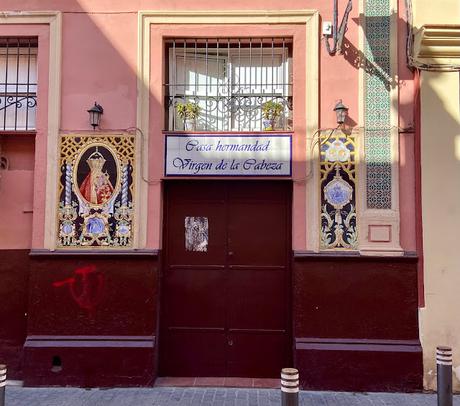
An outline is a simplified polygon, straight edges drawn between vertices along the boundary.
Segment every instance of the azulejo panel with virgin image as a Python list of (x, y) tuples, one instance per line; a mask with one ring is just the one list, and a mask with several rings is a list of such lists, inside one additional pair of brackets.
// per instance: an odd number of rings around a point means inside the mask
[(95, 247), (106, 247), (127, 248), (132, 247), (133, 232), (135, 158), (135, 136), (127, 134), (101, 135), (73, 134), (61, 135), (59, 165), (59, 191), (58, 214), (57, 247), (61, 248), (70, 247), (90, 248)]
[(356, 151), (355, 134), (346, 134), (342, 131), (334, 130), (328, 134), (322, 133), (320, 139), (320, 177), (321, 199), (320, 232), (320, 249), (358, 249), (356, 201)]

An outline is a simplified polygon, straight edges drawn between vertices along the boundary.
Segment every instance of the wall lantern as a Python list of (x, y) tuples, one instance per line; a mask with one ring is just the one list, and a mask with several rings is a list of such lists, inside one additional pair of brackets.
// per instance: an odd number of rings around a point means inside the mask
[(333, 110), (336, 112), (337, 120), (337, 122), (339, 125), (344, 123), (346, 119), (347, 114), (349, 109), (343, 104), (341, 98), (336, 104)]
[(100, 105), (95, 102), (91, 109), (87, 110), (90, 116), (90, 123), (94, 130), (99, 126), (101, 117), (103, 113), (103, 109)]

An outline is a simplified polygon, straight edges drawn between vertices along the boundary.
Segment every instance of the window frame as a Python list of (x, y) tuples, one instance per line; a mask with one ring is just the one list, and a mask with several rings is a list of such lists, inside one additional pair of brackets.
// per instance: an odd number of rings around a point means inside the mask
[[(244, 38), (245, 44), (240, 44), (241, 39), (217, 38), (206, 39), (205, 46), (197, 46), (197, 39), (183, 38), (177, 38), (169, 39), (166, 45), (165, 62), (169, 65), (165, 67), (165, 78), (169, 81), (163, 84), (164, 88), (165, 110), (165, 131), (180, 131), (184, 128), (183, 121), (177, 117), (174, 107), (177, 99), (183, 102), (205, 100), (205, 106), (209, 105), (209, 98), (217, 98), (216, 109), (218, 113), (221, 101), (232, 103), (228, 110), (230, 114), (216, 116), (217, 126), (210, 128), (208, 118), (209, 108), (202, 108), (205, 112), (204, 127), (196, 131), (215, 132), (253, 132), (262, 131), (262, 119), (261, 108), (262, 104), (269, 100), (279, 101), (286, 107), (280, 122), (283, 131), (291, 131), (293, 126), (293, 57), (292, 53), (293, 39), (289, 37), (277, 38)], [(197, 60), (201, 60), (217, 62), (217, 84), (210, 84), (207, 75), (205, 85), (201, 83), (187, 84), (187, 66), (195, 64)], [(257, 117), (237, 120), (237, 112), (242, 110), (234, 108), (234, 103), (241, 103), (240, 98), (246, 106), (251, 102), (251, 98), (259, 98), (259, 105), (253, 109)], [(255, 72), (255, 83), (250, 76), (249, 82), (236, 83), (234, 79), (237, 74), (241, 77), (241, 70), (249, 69), (251, 75)], [(196, 78), (198, 70), (196, 68), (188, 70), (188, 75)], [(244, 58), (249, 58), (249, 63), (240, 64)], [(218, 87), (215, 92), (209, 92), (209, 88)], [(197, 89), (202, 87), (206, 88), (204, 94)], [(181, 76), (185, 79), (185, 84), (178, 80)], [(238, 40), (238, 48), (233, 41), (230, 48), (231, 41)], [(176, 41), (186, 46), (175, 46)], [(267, 46), (267, 40), (271, 40), (271, 47)], [(249, 45), (255, 40), (261, 42), (255, 42), (256, 46)], [(270, 57), (271, 63), (263, 64)], [(265, 82), (262, 81), (265, 70)], [(183, 92), (177, 92), (182, 86)], [(276, 73), (276, 80), (271, 80)], [(225, 45), (218, 48), (217, 44)], [(183, 69), (177, 69), (181, 64)], [(196, 89), (186, 89), (190, 86)], [(271, 68), (270, 79), (268, 72)], [(220, 93), (223, 88), (224, 92)]]
[(7, 132), (36, 132), (36, 115), (38, 80), (38, 37), (18, 37), (2, 36), (0, 39), (0, 131)]

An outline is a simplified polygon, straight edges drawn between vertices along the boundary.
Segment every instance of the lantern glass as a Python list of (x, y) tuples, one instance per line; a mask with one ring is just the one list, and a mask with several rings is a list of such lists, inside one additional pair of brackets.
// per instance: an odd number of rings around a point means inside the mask
[(93, 127), (97, 127), (99, 125), (100, 121), (100, 117), (99, 113), (94, 112), (90, 112), (90, 123)]
[(90, 124), (94, 129), (99, 126), (101, 118), (101, 116), (103, 113), (103, 108), (95, 102), (94, 106), (91, 109), (87, 110), (90, 116)]
[(348, 114), (348, 109), (342, 102), (342, 100), (339, 100), (335, 106), (334, 111), (336, 112), (337, 122), (338, 124), (342, 124), (345, 122), (347, 114)]
[(346, 116), (346, 110), (344, 109), (339, 109), (341, 110), (337, 110), (337, 123), (341, 124), (345, 122)]

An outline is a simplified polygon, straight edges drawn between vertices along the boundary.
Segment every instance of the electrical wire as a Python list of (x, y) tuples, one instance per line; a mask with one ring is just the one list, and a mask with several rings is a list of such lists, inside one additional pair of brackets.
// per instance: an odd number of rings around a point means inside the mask
[[(329, 140), (340, 127), (340, 124), (336, 127), (332, 128), (320, 128), (315, 131), (311, 137), (311, 141), (309, 149), (309, 156), (312, 157), (313, 155), (313, 150), (317, 145), (320, 146)], [(411, 134), (415, 132), (415, 128), (413, 126), (405, 127), (393, 126), (382, 128), (367, 128), (364, 126), (358, 126), (351, 128), (351, 131), (362, 130), (369, 132), (378, 131), (390, 131), (397, 128), (399, 134)], [(309, 179), (313, 174), (313, 159), (309, 159), (309, 169), (307, 173), (304, 177), (293, 179), (293, 182), (298, 183), (302, 183)], [(323, 140), (321, 140), (321, 133), (326, 131), (330, 131), (327, 137)]]
[[(311, 138), (311, 142), (309, 154), (311, 156), (313, 156), (313, 150), (316, 145), (321, 146), (323, 143), (328, 141), (334, 133), (340, 126), (339, 124), (337, 127), (330, 129), (332, 128), (326, 129), (317, 129)], [(313, 174), (313, 159), (310, 159), (309, 162), (310, 165), (309, 170), (305, 176), (299, 179), (295, 179), (294, 182), (302, 182), (310, 178)], [(326, 139), (321, 142), (321, 134), (323, 131), (327, 131), (329, 130), (330, 132)], [(316, 143), (315, 141), (316, 137), (315, 139), (316, 134), (318, 137)]]
[(342, 20), (338, 28), (338, 13), (337, 0), (334, 0), (333, 17), (333, 32), (332, 36), (333, 44), (332, 49), (329, 42), (329, 36), (322, 36), (325, 43), (326, 49), (330, 55), (335, 55), (337, 52), (342, 53), (342, 43), (344, 36), (345, 32), (347, 31), (347, 27), (349, 15), (352, 9), (352, 0), (348, 1)]
[(140, 155), (141, 159), (140, 168), (141, 179), (146, 183), (149, 185), (151, 185), (159, 184), (163, 181), (161, 179), (155, 180), (150, 180), (149, 181), (148, 176), (145, 176), (144, 169), (145, 168), (144, 161), (144, 154), (143, 154), (145, 143), (145, 136), (142, 130), (136, 126), (132, 127), (129, 127), (123, 130), (129, 134), (133, 134), (133, 132), (135, 136), (140, 135), (141, 148), (140, 149)]

